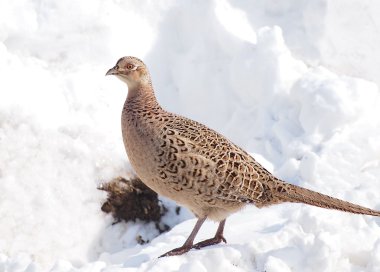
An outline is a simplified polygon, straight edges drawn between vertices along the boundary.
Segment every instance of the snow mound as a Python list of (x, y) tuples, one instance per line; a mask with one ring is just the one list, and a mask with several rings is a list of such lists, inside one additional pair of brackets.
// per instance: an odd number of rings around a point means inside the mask
[[(344, 1), (318, 0), (309, 2), (289, 1), (280, 4), (276, 1), (196, 1), (180, 2), (169, 0), (139, 3), (132, 1), (118, 2), (90, 1), (17, 1), (1, 4), (0, 13), (0, 162), (0, 271), (9, 271), (240, 271), (380, 271), (380, 220), (374, 217), (353, 215), (294, 204), (286, 204), (264, 209), (249, 207), (229, 218), (226, 227), (227, 245), (222, 244), (176, 257), (157, 259), (159, 255), (183, 243), (196, 221), (186, 211), (177, 218), (172, 211), (167, 219), (172, 226), (179, 223), (173, 230), (157, 237), (152, 225), (136, 223), (115, 224), (99, 210), (105, 195), (95, 189), (100, 182), (133, 173), (126, 159), (120, 131), (120, 113), (127, 91), (123, 83), (104, 77), (105, 72), (123, 55), (135, 55), (143, 59), (150, 68), (159, 101), (168, 109), (202, 122), (224, 134), (236, 143), (255, 155), (273, 173), (290, 182), (372, 208), (380, 210), (380, 105), (378, 84), (366, 80), (378, 80), (375, 75), (380, 66), (377, 49), (379, 19), (373, 15), (380, 7), (378, 3), (366, 1)], [(208, 238), (214, 234), (217, 225), (207, 221), (196, 240)], [(142, 234), (152, 241), (145, 245), (138, 245), (134, 237)]]

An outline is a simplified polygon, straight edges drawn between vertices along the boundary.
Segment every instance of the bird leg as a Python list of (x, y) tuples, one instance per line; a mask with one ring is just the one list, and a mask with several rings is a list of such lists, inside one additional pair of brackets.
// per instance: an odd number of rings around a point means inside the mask
[(177, 248), (174, 249), (160, 256), (160, 258), (163, 257), (172, 256), (181, 255), (187, 252), (191, 249), (193, 248), (193, 242), (199, 230), (206, 219), (206, 217), (198, 219), (191, 233), (185, 242), (181, 247)]
[(227, 242), (223, 235), (224, 228), (226, 220), (227, 219), (225, 219), (220, 222), (216, 233), (214, 237), (200, 242), (192, 246), (192, 248), (199, 249), (203, 247), (209, 246), (221, 243), (223, 241), (224, 243), (228, 243)]

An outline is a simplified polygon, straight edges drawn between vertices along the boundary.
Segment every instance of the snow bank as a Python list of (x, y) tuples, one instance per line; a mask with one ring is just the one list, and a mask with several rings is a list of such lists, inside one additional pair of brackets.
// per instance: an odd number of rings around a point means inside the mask
[[(286, 204), (262, 210), (250, 207), (232, 216), (227, 222), (225, 235), (229, 243), (191, 252), (184, 256), (160, 259), (155, 258), (168, 250), (183, 243), (196, 221), (188, 220), (143, 246), (136, 244), (135, 238), (139, 233), (151, 240), (156, 234), (151, 225), (135, 223), (111, 225), (112, 219), (100, 213), (100, 205), (105, 196), (96, 190), (97, 183), (122, 175), (131, 175), (131, 170), (125, 156), (120, 133), (120, 112), (127, 90), (121, 82), (104, 77), (104, 73), (122, 55), (135, 55), (143, 58), (150, 68), (158, 98), (166, 108), (203, 122), (226, 135), (240, 146), (258, 155), (275, 174), (291, 182), (373, 208), (380, 209), (380, 138), (380, 107), (378, 85), (351, 75), (373, 80), (380, 63), (376, 47), (378, 35), (364, 36), (378, 29), (378, 19), (371, 15), (380, 5), (366, 1), (354, 1), (347, 7), (342, 1), (289, 1), (285, 3), (253, 1), (193, 1), (189, 2), (157, 1), (153, 3), (88, 1), (74, 2), (17, 0), (0, 6), (0, 151), (0, 271), (37, 271), (50, 269), (55, 271), (164, 271), (378, 271), (380, 267), (380, 219), (354, 215), (297, 205)], [(217, 226), (208, 221), (197, 239), (211, 237)], [(171, 211), (167, 220), (172, 226), (190, 217), (186, 212), (177, 218)], [(355, 15), (358, 19), (348, 24), (347, 17)], [(346, 43), (344, 37), (357, 37)], [(339, 11), (343, 6), (349, 15)]]
[(378, 73), (380, 69), (380, 54), (378, 49), (380, 44), (380, 37), (379, 33), (380, 21), (379, 15), (380, 7), (376, 1), (366, 0), (361, 1), (351, 0), (319, 0), (305, 1), (295, 0), (278, 2), (274, 0), (266, 1), (254, 0), (250, 1), (238, 0), (232, 2), (235, 8), (244, 10), (250, 24), (256, 29), (266, 26), (278, 25), (283, 29), (285, 42), (295, 55), (311, 65), (323, 65), (341, 73), (370, 80), (380, 84)]

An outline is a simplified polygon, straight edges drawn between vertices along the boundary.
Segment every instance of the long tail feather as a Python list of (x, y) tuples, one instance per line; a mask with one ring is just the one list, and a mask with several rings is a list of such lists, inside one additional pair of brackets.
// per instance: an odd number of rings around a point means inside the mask
[(376, 216), (380, 216), (380, 211), (373, 210), (368, 208), (345, 201), (326, 195), (316, 192), (294, 185), (286, 184), (286, 190), (277, 190), (275, 194), (280, 199), (283, 201), (290, 202), (303, 203), (311, 205), (328, 209), (333, 209), (352, 213), (369, 215)]

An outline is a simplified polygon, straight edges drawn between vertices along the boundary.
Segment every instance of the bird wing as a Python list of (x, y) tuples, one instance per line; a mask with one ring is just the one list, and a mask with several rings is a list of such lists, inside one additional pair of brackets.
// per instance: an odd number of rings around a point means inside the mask
[(172, 151), (165, 155), (168, 159), (170, 157), (177, 162), (171, 164), (175, 171), (174, 175), (183, 177), (185, 184), (191, 188), (197, 182), (197, 188), (203, 188), (206, 192), (214, 197), (228, 201), (252, 202), (259, 206), (265, 206), (266, 202), (273, 201), (273, 189), (278, 180), (257, 162), (246, 152), (217, 132), (200, 123), (181, 116), (176, 115), (162, 127), (162, 135), (165, 135), (165, 141), (168, 145), (167, 150)]

